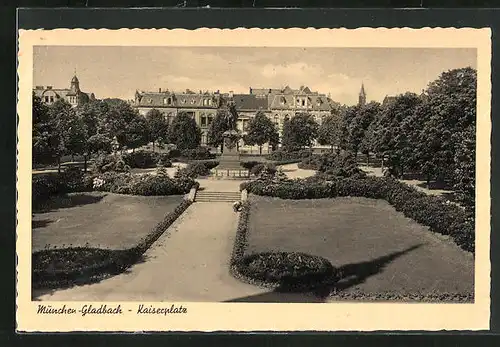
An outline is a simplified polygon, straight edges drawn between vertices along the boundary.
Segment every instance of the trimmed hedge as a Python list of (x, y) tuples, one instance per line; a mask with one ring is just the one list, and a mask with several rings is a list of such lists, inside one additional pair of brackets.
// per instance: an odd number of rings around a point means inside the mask
[(93, 189), (99, 191), (103, 191), (120, 194), (124, 194), (148, 196), (161, 196), (183, 194), (188, 193), (191, 188), (199, 184), (190, 177), (180, 174), (173, 178), (160, 175), (134, 175), (126, 173), (107, 172), (98, 176), (93, 176)]
[(328, 260), (318, 256), (314, 256), (297, 252), (267, 252), (253, 254), (243, 257), (237, 264), (237, 268), (240, 274), (257, 282), (278, 287), (283, 290), (301, 290), (305, 289), (310, 290), (325, 282), (333, 282), (334, 269)]
[(384, 199), (407, 217), (412, 219), (421, 224), (427, 226), (433, 231), (444, 235), (448, 235), (464, 250), (474, 252), (475, 234), (474, 216), (459, 206), (449, 203), (445, 199), (435, 196), (430, 196), (392, 178), (369, 177), (362, 179), (340, 178), (330, 181), (325, 181), (314, 177), (310, 179), (299, 179), (276, 182), (257, 180), (241, 183), (240, 189), (245, 189), (249, 192), (257, 195), (278, 197), (284, 199), (308, 199), (331, 198), (342, 196), (353, 196), (380, 199)]
[(134, 247), (126, 250), (114, 250), (85, 247), (66, 248), (62, 249), (43, 250), (32, 254), (32, 282), (34, 288), (55, 288), (77, 284), (91, 283), (102, 279), (109, 276), (119, 274), (138, 261), (144, 253), (193, 202), (184, 199), (176, 208), (175, 210), (167, 214), (163, 220), (145, 237)]

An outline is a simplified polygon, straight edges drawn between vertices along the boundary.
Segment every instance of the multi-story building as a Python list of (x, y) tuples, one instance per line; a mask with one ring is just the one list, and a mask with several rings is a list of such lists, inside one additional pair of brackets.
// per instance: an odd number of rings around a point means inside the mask
[(249, 94), (235, 94), (231, 92), (222, 94), (218, 91), (213, 93), (201, 91), (197, 93), (187, 90), (181, 93), (158, 90), (158, 92), (142, 92), (136, 91), (135, 98), (133, 105), (142, 115), (146, 115), (151, 109), (156, 109), (163, 113), (169, 122), (178, 112), (185, 112), (191, 115), (202, 130), (202, 144), (206, 144), (208, 127), (219, 109), (226, 101), (233, 101), (239, 116), (237, 124), (237, 129), (244, 133), (250, 120), (260, 111), (269, 117), (276, 125), (281, 136), (284, 121), (300, 113), (307, 113), (313, 115), (316, 121), (320, 124), (325, 116), (330, 115), (333, 103), (329, 97), (324, 94), (313, 92), (307, 87), (302, 86), (298, 89), (292, 89), (288, 86), (282, 89), (260, 89), (250, 88)]
[(75, 74), (70, 83), (70, 88), (54, 88), (51, 86), (36, 86), (33, 91), (35, 95), (41, 98), (42, 102), (49, 105), (61, 99), (66, 101), (74, 107), (96, 99), (94, 93), (87, 93), (80, 90), (79, 80)]
[(326, 95), (311, 91), (308, 87), (302, 86), (297, 90), (287, 86), (282, 89), (258, 89), (250, 88), (250, 94), (260, 97), (266, 97), (268, 102), (268, 108), (269, 116), (278, 127), (278, 131), (281, 138), (284, 121), (291, 118), (297, 114), (304, 113), (311, 114), (320, 125), (323, 118), (331, 114), (331, 104), (330, 99)]
[(200, 128), (202, 132), (202, 144), (206, 144), (208, 127), (215, 117), (217, 110), (222, 104), (222, 95), (218, 92), (213, 93), (207, 92), (202, 92), (196, 93), (189, 90), (179, 93), (159, 89), (159, 92), (142, 92), (136, 91), (135, 98), (133, 105), (142, 115), (146, 115), (151, 109), (156, 109), (165, 115), (166, 119), (170, 122), (179, 112), (184, 112), (193, 117)]

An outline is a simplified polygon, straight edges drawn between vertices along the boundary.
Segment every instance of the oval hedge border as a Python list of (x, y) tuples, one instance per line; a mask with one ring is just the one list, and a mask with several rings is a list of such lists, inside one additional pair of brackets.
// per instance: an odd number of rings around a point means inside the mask
[[(257, 253), (249, 255), (245, 255), (247, 244), (248, 225), (250, 213), (250, 202), (247, 200), (242, 203), (233, 249), (230, 260), (230, 272), (232, 276), (244, 282), (266, 288), (279, 288), (291, 291), (298, 290), (311, 289), (323, 279), (328, 279), (330, 280), (336, 276), (333, 266), (326, 259), (319, 257), (297, 252), (290, 253), (282, 252)], [(300, 278), (291, 279), (289, 278), (284, 281), (278, 281), (265, 276), (259, 276), (252, 272), (249, 265), (254, 259), (261, 257), (268, 258), (273, 256), (282, 257), (304, 257), (322, 265), (325, 268), (323, 272)]]
[[(112, 250), (87, 247), (78, 247), (48, 250), (43, 250), (32, 254), (32, 285), (34, 289), (45, 288), (57, 288), (66, 287), (78, 284), (87, 284), (96, 282), (108, 277), (121, 273), (141, 259), (141, 256), (147, 251), (156, 240), (166, 232), (168, 228), (193, 202), (184, 198), (181, 203), (171, 212), (166, 215), (162, 221), (155, 226), (153, 230), (134, 247), (123, 250)], [(72, 264), (71, 268), (55, 267), (53, 266), (53, 265)]]
[(249, 279), (256, 283), (266, 284), (285, 291), (295, 291), (312, 290), (322, 285), (327, 282), (330, 283), (335, 277), (335, 270), (328, 260), (320, 257), (298, 252), (265, 252), (252, 254), (242, 257), (235, 265), (240, 275)]

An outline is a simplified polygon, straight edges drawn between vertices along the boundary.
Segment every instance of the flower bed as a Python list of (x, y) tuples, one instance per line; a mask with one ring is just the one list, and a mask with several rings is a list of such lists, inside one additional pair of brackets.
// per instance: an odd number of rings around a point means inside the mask
[(286, 180), (278, 182), (274, 182), (266, 180), (256, 180), (242, 183), (240, 188), (256, 195), (278, 197), (284, 199), (309, 199), (332, 198), (343, 196), (352, 196), (382, 199), (387, 201), (406, 216), (440, 234), (449, 235), (461, 248), (474, 253), (475, 233), (474, 217), (458, 206), (448, 203), (442, 197), (430, 196), (392, 178), (385, 178), (369, 177), (361, 179), (338, 178), (328, 182), (317, 177), (309, 179)]
[(280, 288), (282, 290), (301, 290), (305, 289), (310, 290), (318, 286), (325, 281), (330, 282), (335, 270), (328, 260), (320, 257), (296, 252), (266, 252), (253, 254), (243, 257), (236, 265), (239, 274), (251, 280), (256, 283)]
[(86, 283), (94, 282), (106, 277), (120, 273), (139, 260), (142, 255), (192, 203), (187, 200), (183, 200), (175, 209), (173, 212), (167, 214), (163, 220), (145, 237), (134, 247), (126, 250), (113, 250), (88, 247), (80, 247), (44, 250), (32, 254), (32, 280), (34, 288), (53, 288)]

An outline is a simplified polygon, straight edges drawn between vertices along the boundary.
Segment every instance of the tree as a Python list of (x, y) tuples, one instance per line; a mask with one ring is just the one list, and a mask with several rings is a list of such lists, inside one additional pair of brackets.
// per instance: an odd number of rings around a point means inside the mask
[[(348, 146), (354, 153), (354, 157), (356, 160), (357, 155), (361, 148), (363, 144), (363, 140), (368, 129), (377, 117), (380, 111), (380, 104), (376, 102), (371, 102), (365, 105), (361, 105), (355, 109), (354, 117), (348, 125), (347, 123), (348, 131)], [(366, 141), (365, 143), (365, 147), (363, 147), (365, 153), (368, 157), (370, 152), (366, 152)]]
[(176, 144), (178, 149), (191, 149), (196, 148), (200, 146), (201, 140), (201, 129), (197, 125), (194, 119), (185, 112), (181, 112), (174, 118), (169, 128), (169, 138), (172, 143)]
[(230, 130), (228, 124), (226, 120), (229, 114), (235, 114), (236, 111), (234, 103), (226, 103), (224, 106), (217, 110), (216, 116), (210, 125), (207, 132), (207, 136), (208, 144), (214, 147), (220, 146), (222, 152), (223, 148), (223, 132)]
[(33, 148), (32, 157), (33, 163), (42, 164), (52, 163), (57, 156), (60, 139), (56, 130), (56, 120), (50, 117), (49, 111), (46, 105), (42, 102), (40, 98), (33, 94), (32, 113), (32, 121), (33, 125), (32, 130), (32, 144)]
[(323, 123), (319, 126), (318, 135), (318, 142), (322, 145), (330, 145), (332, 153), (335, 146), (339, 149), (340, 143), (341, 119), (339, 114), (332, 114), (323, 119)]
[(61, 99), (52, 104), (48, 109), (48, 117), (54, 125), (52, 134), (58, 138), (56, 147), (54, 152), (57, 159), (59, 173), (60, 171), (61, 165), (61, 156), (68, 154), (75, 154), (80, 152), (82, 148), (82, 142), (84, 142), (82, 124), (77, 119), (75, 109), (67, 102)]
[(455, 167), (454, 174), (454, 185), (455, 193), (458, 199), (469, 211), (474, 212), (475, 208), (475, 163), (476, 131), (475, 126), (471, 125), (456, 135), (455, 139), (457, 146), (454, 158), (454, 163)]
[(153, 145), (153, 153), (155, 149), (155, 143), (161, 144), (167, 142), (168, 132), (168, 124), (164, 116), (161, 112), (156, 109), (151, 109), (146, 115), (147, 125), (149, 132), (149, 139)]
[(460, 141), (461, 136), (456, 135), (461, 133), (470, 127), (475, 126), (476, 112), (476, 93), (477, 75), (476, 70), (469, 67), (458, 69), (450, 70), (441, 74), (438, 79), (430, 83), (425, 93), (425, 99), (428, 104), (429, 114), (421, 133), (421, 149), (433, 154), (427, 156), (427, 160), (421, 161), (424, 167), (434, 168), (436, 179), (441, 182), (454, 180), (456, 162), (455, 158), (456, 152), (461, 145)]
[(283, 132), (283, 146), (289, 150), (311, 146), (313, 141), (317, 138), (319, 125), (314, 119), (312, 115), (305, 113), (299, 113), (284, 123)]
[(377, 130), (375, 135), (376, 139), (375, 150), (378, 154), (388, 158), (388, 168), (392, 175), (399, 177), (403, 175), (406, 168), (406, 159), (414, 150), (414, 144), (410, 144), (408, 134), (410, 128), (406, 125), (410, 124), (407, 119), (412, 119), (413, 114), (417, 106), (421, 103), (421, 99), (414, 93), (406, 93), (396, 97), (394, 101), (384, 106), (381, 112)]
[(124, 143), (127, 148), (132, 148), (133, 152), (136, 148), (148, 143), (148, 127), (147, 122), (145, 118), (138, 114), (129, 121), (122, 135), (123, 135)]
[(248, 125), (247, 134), (245, 138), (245, 142), (251, 145), (259, 145), (259, 153), (262, 154), (262, 146), (267, 143), (275, 142), (278, 134), (276, 127), (273, 123), (264, 113), (259, 111), (254, 118), (250, 121)]

